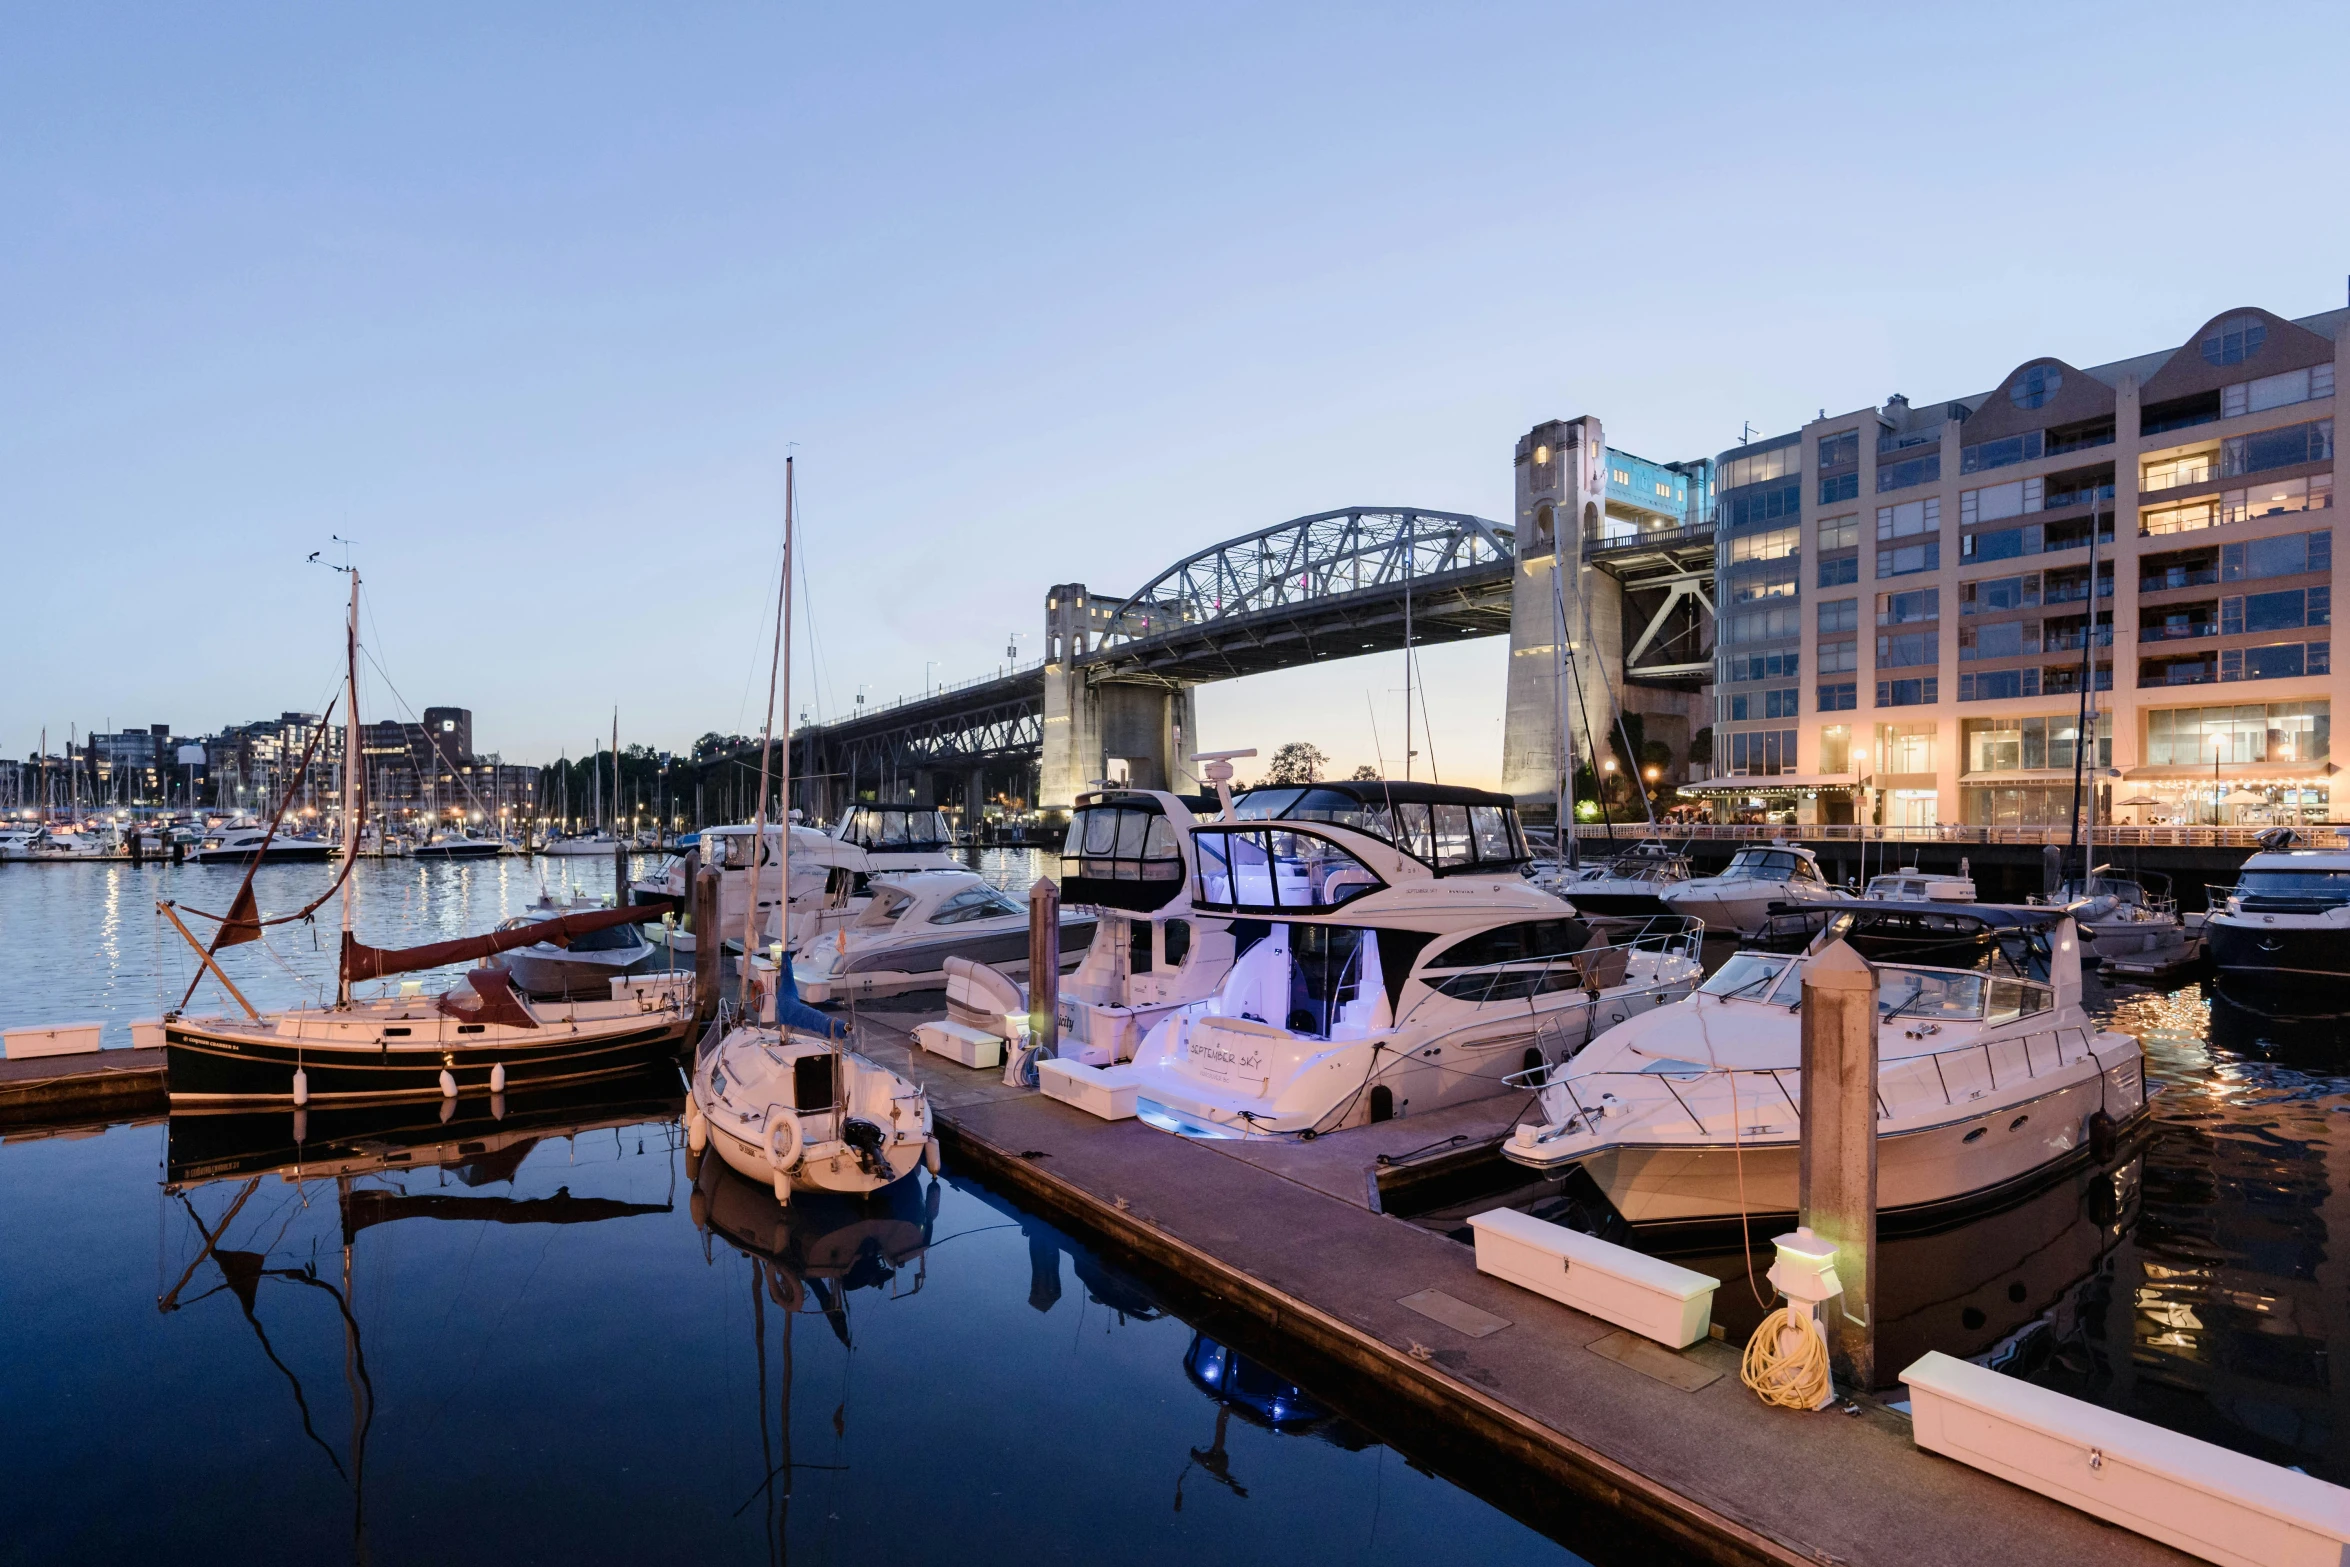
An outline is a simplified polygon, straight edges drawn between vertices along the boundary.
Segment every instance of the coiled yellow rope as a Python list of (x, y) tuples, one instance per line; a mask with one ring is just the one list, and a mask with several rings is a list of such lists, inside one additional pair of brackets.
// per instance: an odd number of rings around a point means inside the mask
[(1816, 1409), (1828, 1398), (1831, 1388), (1827, 1347), (1815, 1323), (1807, 1323), (1783, 1306), (1765, 1317), (1746, 1347), (1741, 1362), (1741, 1381), (1769, 1405), (1802, 1410)]

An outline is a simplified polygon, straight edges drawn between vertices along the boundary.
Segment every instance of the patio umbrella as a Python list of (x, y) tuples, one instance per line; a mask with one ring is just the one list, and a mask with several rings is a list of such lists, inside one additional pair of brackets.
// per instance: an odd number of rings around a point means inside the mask
[(2125, 808), (2143, 807), (2163, 803), (2154, 796), (2141, 792), (2117, 803), (2118, 807)]
[(2223, 795), (2223, 803), (2239, 805), (2250, 804), (2267, 804), (2266, 796), (2240, 788)]

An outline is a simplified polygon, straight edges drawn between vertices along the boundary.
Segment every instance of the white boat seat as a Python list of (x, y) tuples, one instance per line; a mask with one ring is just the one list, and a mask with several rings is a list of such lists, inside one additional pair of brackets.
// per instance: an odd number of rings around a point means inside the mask
[(1611, 946), (1586, 951), (1573, 957), (1573, 961), (1586, 990), (1603, 991), (1615, 988), (1625, 983), (1629, 964), (1630, 948)]
[(948, 1018), (952, 1022), (1004, 1037), (1007, 1014), (1027, 1012), (1028, 1002), (1024, 987), (991, 966), (964, 957), (950, 956), (944, 960)]

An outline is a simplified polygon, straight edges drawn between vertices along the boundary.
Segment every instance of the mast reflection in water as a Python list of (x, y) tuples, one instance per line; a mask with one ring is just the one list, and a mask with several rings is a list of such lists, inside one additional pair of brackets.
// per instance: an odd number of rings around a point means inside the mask
[[(1404, 1462), (1270, 1370), (1224, 1391), (1200, 1379), (1208, 1342), (1113, 1265), (985, 1187), (919, 1176), (862, 1202), (797, 1199), (788, 1210), (713, 1162), (688, 1170), (674, 1072), (578, 1093), (356, 1110), (184, 1116), (84, 1135), (0, 1138), (0, 1306), (18, 1349), (0, 1362), (0, 1464), (11, 1477), (10, 1559), (276, 1562), (583, 1559), (1016, 1560), (1098, 1557), (1186, 1563), (1259, 1557), (1274, 1540), (1286, 1560), (1411, 1563), (1464, 1554), (1493, 1565), (1578, 1559), (1485, 1501)], [(1282, 1417), (1259, 1419), (1246, 1402), (1277, 1385)]]

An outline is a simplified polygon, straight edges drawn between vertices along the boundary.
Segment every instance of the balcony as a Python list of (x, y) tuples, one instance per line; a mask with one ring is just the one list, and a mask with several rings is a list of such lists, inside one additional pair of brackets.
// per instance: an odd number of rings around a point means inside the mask
[(2203, 620), (2178, 623), (2154, 624), (2141, 623), (2137, 638), (2141, 643), (2188, 640), (2219, 635), (2217, 621)]
[[(2042, 602), (2047, 605), (2084, 602), (2089, 598), (2087, 577), (2077, 581), (2062, 583), (2050, 583), (2045, 587)], [(2111, 599), (2114, 591), (2114, 577), (2101, 569), (2098, 579), (2098, 598)]]
[(2148, 466), (2143, 472), (2139, 488), (2142, 493), (2152, 493), (2211, 482), (2220, 478), (2216, 454), (2205, 454), (2194, 458)]
[(2195, 569), (2175, 567), (2156, 573), (2141, 574), (2138, 590), (2141, 595), (2177, 590), (2184, 588), (2218, 584), (2219, 578), (2217, 566)]
[(2140, 689), (2216, 683), (2219, 677), (2216, 654), (2205, 654), (2193, 658), (2168, 660), (2149, 660), (2141, 663), (2139, 685)]
[[(2082, 632), (2078, 629), (2068, 632), (2047, 632), (2043, 641), (2043, 652), (2080, 651), (2084, 645)], [(2114, 640), (2111, 626), (2099, 626), (2095, 643), (2099, 647), (2110, 647)]]

